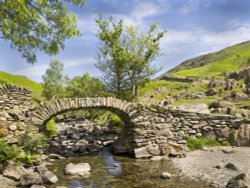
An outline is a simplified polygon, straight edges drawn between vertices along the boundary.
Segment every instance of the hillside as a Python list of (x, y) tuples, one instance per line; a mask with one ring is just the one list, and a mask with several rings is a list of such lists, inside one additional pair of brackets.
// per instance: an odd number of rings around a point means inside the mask
[(140, 90), (139, 102), (150, 104), (163, 103), (169, 105), (181, 107), (186, 105), (188, 109), (195, 108), (190, 105), (201, 104), (205, 104), (202, 106), (208, 106), (211, 113), (224, 113), (236, 115), (242, 115), (250, 118), (250, 42), (246, 42), (226, 48), (220, 51), (201, 56), (185, 61), (178, 66), (164, 74), (147, 84), (142, 88)]
[(20, 86), (20, 87), (24, 87), (32, 91), (32, 96), (35, 101), (36, 99), (36, 101), (41, 99), (42, 85), (27, 78), (22, 76), (14, 75), (1, 71), (0, 72), (0, 84), (10, 84)]
[(176, 67), (159, 77), (161, 77), (165, 75), (177, 77), (193, 77), (204, 78), (207, 76), (213, 76), (218, 75), (225, 72), (227, 73), (229, 72), (233, 72), (250, 65), (250, 41), (246, 41), (248, 42), (241, 43), (224, 49), (217, 52), (212, 53), (204, 55), (185, 61)]

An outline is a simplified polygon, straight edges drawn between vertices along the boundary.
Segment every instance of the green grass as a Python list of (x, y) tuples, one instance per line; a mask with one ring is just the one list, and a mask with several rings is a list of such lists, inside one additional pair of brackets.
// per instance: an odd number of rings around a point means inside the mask
[(41, 93), (43, 89), (42, 85), (29, 79), (22, 76), (14, 75), (1, 71), (0, 72), (0, 84), (9, 84), (18, 86), (27, 88), (28, 89), (32, 91), (32, 97), (34, 101), (34, 102), (38, 102), (42, 100)]
[(218, 52), (201, 56), (198, 57), (184, 62), (180, 65), (175, 68), (170, 72), (167, 74), (169, 74), (176, 77), (194, 77), (203, 78), (209, 76), (215, 76), (225, 72), (233, 72), (238, 70), (239, 69), (250, 65), (250, 42), (246, 42), (246, 43), (239, 44), (222, 50)]
[(187, 142), (187, 145), (190, 150), (194, 150), (201, 149), (204, 147), (221, 146), (228, 146), (230, 145), (228, 141), (224, 141), (220, 142), (214, 139), (208, 138), (201, 138), (195, 139), (190, 137), (186, 137), (188, 138), (185, 138)]
[(203, 103), (209, 105), (212, 103), (218, 101), (215, 99), (181, 99), (173, 103), (173, 105), (178, 106), (184, 104), (194, 104)]
[(164, 99), (167, 95), (172, 94), (170, 95), (175, 95), (181, 92), (182, 90), (181, 88), (187, 87), (187, 89), (190, 85), (190, 83), (184, 83), (169, 81), (161, 80), (157, 80), (159, 81), (153, 81), (146, 84), (145, 85), (144, 87), (140, 88), (139, 93), (141, 97), (153, 95), (155, 99), (155, 100), (160, 101)]

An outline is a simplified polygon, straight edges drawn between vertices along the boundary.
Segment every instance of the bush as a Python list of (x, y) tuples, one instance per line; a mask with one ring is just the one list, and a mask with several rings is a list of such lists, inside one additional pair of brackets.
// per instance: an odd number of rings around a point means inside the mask
[(93, 118), (94, 121), (102, 126), (106, 126), (106, 125), (110, 124), (115, 127), (120, 125), (122, 121), (120, 118), (120, 117), (113, 113), (108, 111), (104, 112), (106, 111), (100, 111), (102, 112), (95, 115), (97, 116)]
[(57, 132), (55, 126), (55, 120), (53, 117), (51, 120), (47, 122), (46, 126), (46, 130), (50, 133), (49, 134), (50, 139), (52, 137), (56, 137), (57, 136)]
[(17, 162), (22, 162), (31, 164), (35, 162), (37, 160), (37, 156), (35, 155), (30, 154), (29, 152), (26, 152), (22, 149), (23, 148), (14, 144), (12, 145), (7, 144), (4, 140), (0, 139), (0, 163), (4, 162), (8, 160), (13, 160)]
[(196, 139), (191, 137), (186, 137), (185, 140), (187, 141), (187, 145), (190, 150), (194, 150), (201, 149), (205, 146), (209, 147), (216, 146), (226, 146), (231, 145), (227, 142), (229, 141), (221, 141), (221, 142), (214, 139), (208, 138), (200, 138)]

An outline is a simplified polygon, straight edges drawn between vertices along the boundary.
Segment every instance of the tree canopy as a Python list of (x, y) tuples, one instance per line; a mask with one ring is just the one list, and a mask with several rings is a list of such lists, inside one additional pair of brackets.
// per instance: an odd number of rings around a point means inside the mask
[(57, 60), (54, 60), (50, 62), (50, 66), (46, 71), (45, 75), (42, 76), (44, 88), (42, 94), (45, 98), (49, 100), (59, 98), (63, 96), (65, 96), (65, 88), (64, 88), (68, 80), (68, 78), (67, 77), (63, 75), (63, 70), (64, 64)]
[(165, 30), (159, 31), (157, 24), (151, 24), (148, 31), (143, 33), (139, 32), (135, 26), (124, 27), (122, 19), (117, 22), (111, 17), (105, 21), (101, 16), (95, 21), (99, 27), (99, 30), (97, 36), (100, 40), (99, 50), (97, 57), (98, 62), (96, 66), (104, 73), (104, 81), (110, 90), (115, 93), (117, 97), (129, 100), (134, 100), (137, 95), (138, 88), (148, 81), (151, 76), (153, 75), (158, 71), (151, 64), (160, 54), (159, 41), (164, 36)]
[[(75, 15), (67, 9), (66, 5), (62, 1), (56, 0), (0, 0), (0, 37), (11, 42), (11, 47), (18, 50), (26, 60), (29, 63), (35, 63), (37, 59), (35, 51), (39, 50), (49, 55), (54, 55), (59, 53), (60, 49), (64, 49), (64, 43), (65, 39), (78, 36), (80, 33), (77, 27), (77, 19)], [(65, 0), (65, 2), (70, 2), (76, 5), (80, 6), (84, 4), (85, 0)]]
[(104, 84), (98, 78), (92, 77), (87, 73), (86, 73), (81, 76), (78, 76), (69, 81), (69, 82), (66, 87), (67, 96), (72, 97), (84, 98), (87, 97), (98, 97), (107, 95)]

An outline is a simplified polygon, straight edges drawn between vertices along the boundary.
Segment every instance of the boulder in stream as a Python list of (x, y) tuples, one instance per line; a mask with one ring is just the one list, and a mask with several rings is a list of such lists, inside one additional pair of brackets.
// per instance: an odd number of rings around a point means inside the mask
[(91, 169), (90, 165), (87, 163), (82, 163), (74, 164), (70, 163), (66, 166), (65, 171), (66, 175), (77, 175), (82, 176), (89, 175), (89, 172)]

